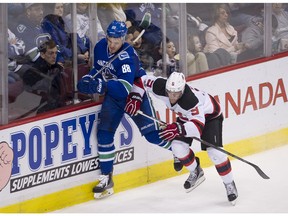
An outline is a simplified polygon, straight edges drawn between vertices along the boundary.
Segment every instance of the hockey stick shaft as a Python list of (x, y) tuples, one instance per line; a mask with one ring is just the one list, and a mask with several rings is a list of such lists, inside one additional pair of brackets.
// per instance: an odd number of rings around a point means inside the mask
[(143, 116), (156, 122), (162, 125), (166, 125), (167, 123), (156, 118), (150, 116), (144, 113), (140, 110), (138, 110), (137, 113)]
[(117, 58), (125, 51), (130, 47), (134, 45), (143, 35), (145, 33), (145, 29), (143, 29), (135, 40), (132, 41), (132, 44), (130, 44), (122, 50), (120, 52), (107, 62), (107, 64), (106, 64), (96, 73), (92, 76), (94, 78), (99, 74), (110, 64)]
[[(224, 149), (214, 145), (197, 137), (191, 137), (194, 139), (202, 143), (207, 146), (214, 148), (221, 152), (233, 157), (247, 164), (248, 164), (254, 168), (260, 176), (264, 179), (270, 179), (258, 166), (232, 153), (225, 150)], [(165, 125), (168, 124), (158, 119), (145, 114), (141, 111), (138, 111), (137, 113), (145, 117), (155, 121), (156, 122), (160, 123), (159, 124)]]
[(194, 139), (202, 143), (207, 146), (214, 148), (221, 152), (233, 157), (239, 160), (252, 166), (262, 178), (266, 179), (270, 179), (269, 176), (268, 176), (256, 165), (232, 153), (225, 150), (224, 149), (214, 145), (208, 142), (197, 137), (191, 137)]

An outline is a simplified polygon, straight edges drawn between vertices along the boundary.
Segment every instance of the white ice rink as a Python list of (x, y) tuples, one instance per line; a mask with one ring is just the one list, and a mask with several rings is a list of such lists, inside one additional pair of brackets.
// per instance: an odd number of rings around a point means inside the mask
[(288, 145), (280, 147), (250, 156), (245, 157), (246, 160), (259, 166), (270, 178), (269, 180), (263, 179), (252, 166), (235, 159), (231, 161), (235, 180), (239, 195), (236, 205), (232, 206), (227, 200), (226, 193), (224, 186), (214, 167), (204, 168), (206, 179), (198, 188), (189, 193), (184, 192), (183, 184), (187, 177), (188, 173), (179, 176), (149, 184), (144, 186), (118, 193), (101, 200), (94, 200), (67, 208), (56, 211), (53, 213), (284, 213), (288, 214)]

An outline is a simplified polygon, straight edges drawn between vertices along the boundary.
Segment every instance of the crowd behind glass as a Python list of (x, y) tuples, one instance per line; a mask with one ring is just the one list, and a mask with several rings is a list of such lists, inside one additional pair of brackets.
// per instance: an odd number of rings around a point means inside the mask
[[(6, 3), (7, 15), (8, 38), (7, 61), (8, 69), (0, 72), (8, 74), (8, 91), (4, 91), (3, 94), (8, 94), (8, 122), (27, 117), (33, 116), (63, 107), (67, 107), (79, 102), (95, 99), (95, 96), (76, 94), (75, 81), (88, 72), (93, 64), (93, 47), (100, 39), (105, 38), (106, 27), (114, 20), (121, 20), (125, 22), (128, 28), (126, 42), (131, 43), (141, 33), (140, 23), (144, 21), (147, 25), (143, 36), (133, 45), (138, 54), (143, 67), (147, 72), (159, 76), (168, 77), (172, 71), (183, 71), (186, 77), (219, 68), (267, 56), (264, 47), (265, 39), (264, 35), (271, 35), (270, 46), (270, 55), (288, 50), (288, 13), (285, 3), (276, 3), (270, 4), (270, 11), (264, 3), (213, 3), (186, 3), (183, 11), (182, 3), (97, 3)], [(270, 14), (271, 20), (264, 22), (267, 10)], [(185, 43), (181, 40), (184, 31)], [(187, 59), (179, 57), (185, 53)], [(183, 23), (186, 24), (183, 32)], [(7, 52), (1, 50), (2, 54)]]

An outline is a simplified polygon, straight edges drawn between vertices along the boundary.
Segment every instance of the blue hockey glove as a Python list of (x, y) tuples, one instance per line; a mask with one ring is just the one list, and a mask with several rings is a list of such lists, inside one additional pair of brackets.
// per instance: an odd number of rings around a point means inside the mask
[(102, 79), (98, 78), (95, 80), (91, 75), (87, 74), (88, 75), (85, 75), (78, 81), (77, 86), (78, 90), (83, 93), (88, 94), (93, 94), (97, 93), (99, 94), (103, 94), (105, 90), (106, 84)]
[(95, 93), (94, 89), (96, 89), (97, 84), (95, 80), (91, 75), (87, 74), (88, 75), (85, 75), (78, 81), (77, 85), (77, 89), (82, 93), (89, 94), (93, 94)]
[(106, 90), (106, 81), (105, 83), (102, 79), (98, 78), (94, 81), (98, 84), (97, 85), (96, 90), (95, 88), (96, 93), (100, 94), (104, 94)]

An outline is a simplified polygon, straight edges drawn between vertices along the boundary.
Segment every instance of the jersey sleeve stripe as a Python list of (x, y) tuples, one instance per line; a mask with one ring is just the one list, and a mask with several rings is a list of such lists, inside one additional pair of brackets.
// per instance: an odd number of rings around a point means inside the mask
[(201, 137), (202, 132), (204, 128), (204, 124), (201, 122), (197, 120), (193, 119), (192, 121), (198, 130), (198, 131)]
[(132, 88), (132, 85), (128, 82), (127, 81), (122, 79), (118, 79), (118, 81), (122, 83), (126, 90), (128, 94), (129, 94)]
[(210, 95), (209, 95), (211, 102), (213, 106), (213, 112), (210, 114), (206, 114), (205, 117), (207, 120), (213, 119), (217, 117), (221, 114), (221, 108), (218, 102)]

